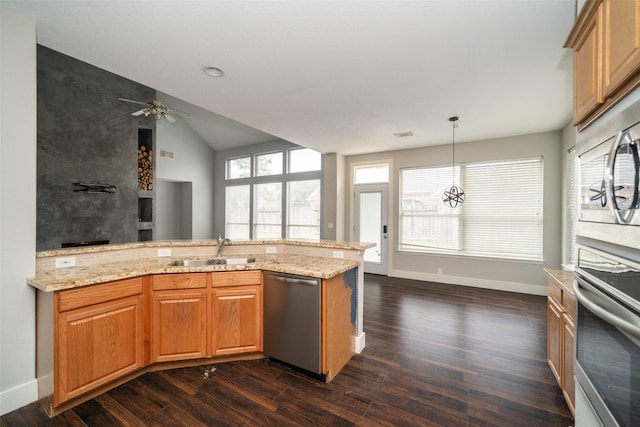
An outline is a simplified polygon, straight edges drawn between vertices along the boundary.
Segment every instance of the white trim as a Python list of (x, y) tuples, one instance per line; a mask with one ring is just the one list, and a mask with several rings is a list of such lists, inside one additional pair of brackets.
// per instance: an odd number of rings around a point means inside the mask
[(363, 332), (354, 338), (354, 348), (355, 353), (359, 354), (364, 350), (365, 346), (365, 333)]
[(447, 275), (400, 270), (391, 269), (389, 277), (393, 277), (416, 280), (450, 284), (457, 285), (480, 288), (544, 296), (548, 296), (548, 289), (546, 285), (544, 286), (530, 284), (484, 279), (469, 277)]
[(0, 415), (3, 415), (13, 411), (31, 403), (37, 400), (38, 392), (37, 380), (34, 379), (28, 382), (0, 392)]

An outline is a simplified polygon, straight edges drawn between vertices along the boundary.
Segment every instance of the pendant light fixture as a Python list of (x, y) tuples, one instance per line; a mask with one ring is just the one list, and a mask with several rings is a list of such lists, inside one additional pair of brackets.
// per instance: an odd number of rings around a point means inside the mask
[(442, 199), (445, 205), (453, 208), (457, 207), (464, 202), (465, 194), (461, 187), (457, 187), (455, 184), (455, 128), (457, 128), (457, 124), (458, 116), (448, 118), (451, 123), (452, 121), (452, 129), (453, 133), (452, 142), (452, 168), (453, 182), (452, 186), (448, 189), (444, 191)]

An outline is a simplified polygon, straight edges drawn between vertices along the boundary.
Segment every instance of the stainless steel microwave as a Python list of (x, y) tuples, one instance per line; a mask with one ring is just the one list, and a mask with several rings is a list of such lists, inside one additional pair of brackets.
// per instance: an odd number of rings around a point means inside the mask
[(640, 190), (638, 185), (640, 177), (640, 159), (639, 155), (640, 135), (640, 123), (621, 131), (617, 135), (604, 141), (595, 147), (579, 156), (579, 220), (585, 222), (593, 222), (632, 225), (640, 226)]

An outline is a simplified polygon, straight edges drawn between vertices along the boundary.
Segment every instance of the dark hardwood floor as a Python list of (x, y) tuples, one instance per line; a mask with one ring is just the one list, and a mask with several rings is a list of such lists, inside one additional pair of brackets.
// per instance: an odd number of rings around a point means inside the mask
[[(331, 383), (325, 384), (267, 360), (234, 362), (146, 374), (52, 419), (48, 418), (36, 402), (0, 418), (1, 426), (214, 426), (261, 425), (265, 426), (310, 425), (346, 426), (355, 425), (418, 426), (571, 426), (573, 420), (546, 362), (546, 297), (533, 296), (370, 275), (365, 276), (364, 328), (366, 333), (366, 350), (355, 356)], [(216, 368), (207, 378), (204, 371)]]

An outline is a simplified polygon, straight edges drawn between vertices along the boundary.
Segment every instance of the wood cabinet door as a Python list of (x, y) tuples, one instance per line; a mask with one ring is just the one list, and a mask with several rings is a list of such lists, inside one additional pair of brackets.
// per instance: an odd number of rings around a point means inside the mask
[(175, 291), (155, 291), (152, 300), (152, 362), (160, 362), (207, 357), (207, 290), (177, 290)]
[(54, 406), (80, 395), (108, 382), (140, 368), (143, 363), (143, 296), (138, 295), (63, 312), (58, 315), (56, 336), (57, 361), (55, 365), (56, 391), (54, 395)]
[(605, 98), (610, 96), (636, 73), (640, 68), (640, 1), (604, 0), (603, 53), (603, 93)]
[(602, 23), (602, 5), (600, 5), (578, 38), (574, 50), (574, 124), (578, 124), (599, 106), (603, 101), (601, 71)]
[(563, 363), (562, 370), (562, 380), (561, 385), (565, 398), (572, 413), (575, 417), (575, 391), (574, 368), (574, 326), (573, 319), (569, 316), (565, 314), (563, 317), (563, 352), (562, 359)]
[(263, 318), (261, 285), (213, 288), (211, 309), (212, 351), (213, 355), (223, 355), (249, 352), (262, 351), (262, 326)]
[(554, 298), (548, 298), (547, 329), (547, 359), (550, 367), (559, 384), (562, 385), (561, 375), (562, 337), (563, 332), (562, 325), (562, 308)]

